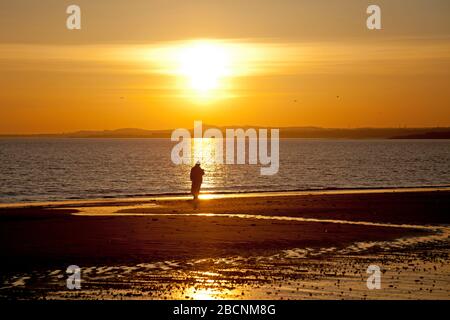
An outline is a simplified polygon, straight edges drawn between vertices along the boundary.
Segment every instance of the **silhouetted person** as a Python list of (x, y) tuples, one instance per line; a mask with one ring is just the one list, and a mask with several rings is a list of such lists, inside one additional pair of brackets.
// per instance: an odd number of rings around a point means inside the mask
[(200, 162), (197, 162), (195, 166), (191, 168), (190, 177), (191, 182), (192, 180), (191, 193), (194, 198), (194, 200), (198, 199), (203, 178), (204, 173), (205, 174), (204, 170), (200, 167)]

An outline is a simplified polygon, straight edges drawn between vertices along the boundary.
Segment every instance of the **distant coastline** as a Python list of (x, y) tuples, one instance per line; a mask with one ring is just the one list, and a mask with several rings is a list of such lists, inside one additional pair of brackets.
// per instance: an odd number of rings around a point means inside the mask
[(413, 134), (409, 135), (399, 136), (392, 137), (392, 139), (450, 139), (450, 131), (437, 131), (433, 132), (428, 132), (420, 134)]
[[(282, 138), (343, 139), (450, 139), (450, 127), (422, 128), (332, 128), (310, 127), (285, 127), (280, 129), (280, 137)], [(173, 130), (149, 130), (134, 128), (121, 128), (123, 129), (96, 131), (79, 131), (67, 133), (49, 134), (0, 134), (0, 138), (170, 138)], [(205, 126), (207, 128), (213, 127), (225, 131), (225, 127)], [(240, 128), (247, 129), (247, 126), (235, 126), (230, 128)]]

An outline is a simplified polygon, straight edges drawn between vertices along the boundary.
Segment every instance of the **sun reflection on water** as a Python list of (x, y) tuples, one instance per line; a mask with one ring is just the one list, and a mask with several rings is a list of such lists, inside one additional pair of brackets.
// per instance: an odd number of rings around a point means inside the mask
[(192, 164), (195, 164), (198, 160), (204, 164), (212, 165), (216, 164), (216, 154), (221, 155), (218, 145), (223, 144), (223, 139), (221, 140), (213, 138), (192, 138)]
[(226, 288), (223, 283), (217, 283), (215, 280), (209, 279), (203, 283), (199, 285), (199, 284), (189, 287), (185, 290), (183, 294), (185, 299), (200, 300), (222, 300), (226, 299), (235, 298), (239, 296), (238, 290), (231, 288)]
[[(202, 167), (205, 171), (205, 175), (203, 179), (202, 190), (213, 189), (220, 186), (223, 182), (224, 174), (224, 165), (220, 163), (217, 163), (216, 158), (217, 152), (220, 156), (220, 152), (218, 149), (219, 145), (217, 140), (213, 138), (195, 138), (191, 140), (193, 140), (191, 152), (192, 158), (192, 166), (198, 161), (200, 161)], [(201, 195), (200, 198), (203, 199), (209, 199), (209, 195)]]
[(221, 300), (220, 295), (220, 291), (212, 288), (196, 289), (193, 286), (186, 291), (186, 295), (190, 297), (195, 300)]
[(215, 198), (215, 195), (213, 194), (200, 194), (199, 197), (200, 200), (210, 200)]
[(173, 298), (177, 298), (195, 300), (220, 300), (236, 298), (241, 298), (242, 290), (239, 291), (230, 281), (223, 279), (220, 273), (205, 271), (198, 271), (191, 275), (195, 280), (181, 292), (181, 296)]

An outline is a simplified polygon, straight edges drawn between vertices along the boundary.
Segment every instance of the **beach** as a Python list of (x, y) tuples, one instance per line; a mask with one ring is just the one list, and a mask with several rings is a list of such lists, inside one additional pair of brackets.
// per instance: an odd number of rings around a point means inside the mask
[[(2, 261), (0, 298), (45, 299), (224, 299), (447, 299), (450, 295), (449, 225), (450, 193), (449, 188), (349, 190), (204, 195), (197, 203), (186, 197), (165, 197), (76, 201), (0, 205), (0, 257)], [(66, 289), (66, 270), (71, 264), (81, 267), (81, 290)], [(366, 285), (368, 265), (378, 265), (382, 271), (381, 290), (369, 290)]]

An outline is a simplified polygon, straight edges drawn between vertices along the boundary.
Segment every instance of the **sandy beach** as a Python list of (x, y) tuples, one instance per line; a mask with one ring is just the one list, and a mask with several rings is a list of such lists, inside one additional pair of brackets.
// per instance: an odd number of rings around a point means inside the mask
[[(183, 197), (97, 201), (80, 201), (27, 205), (3, 205), (0, 209), (0, 257), (2, 261), (0, 298), (47, 299), (169, 299), (173, 298), (184, 299), (355, 299), (448, 299), (450, 295), (449, 226), (450, 190), (443, 188), (439, 190), (429, 189), (370, 190), (214, 196), (206, 195), (197, 204)], [(82, 290), (67, 290), (66, 285), (66, 267), (77, 264), (82, 270)], [(378, 265), (382, 272), (382, 290), (369, 290), (366, 285), (368, 265)]]

